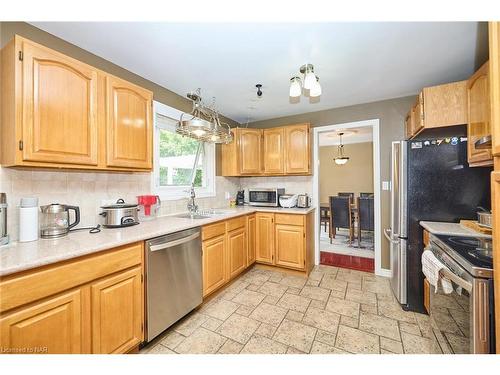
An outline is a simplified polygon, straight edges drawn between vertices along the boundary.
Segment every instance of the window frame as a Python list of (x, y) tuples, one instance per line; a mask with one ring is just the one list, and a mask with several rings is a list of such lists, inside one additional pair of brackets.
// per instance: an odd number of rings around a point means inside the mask
[[(189, 185), (177, 186), (159, 186), (160, 176), (160, 161), (159, 138), (160, 130), (165, 128), (158, 125), (156, 113), (166, 117), (178, 122), (183, 112), (153, 100), (153, 122), (154, 126), (153, 143), (153, 169), (151, 181), (151, 191), (155, 194), (159, 196), (161, 200), (177, 200), (185, 198), (189, 198), (187, 190), (191, 187)], [(195, 187), (195, 190), (197, 198), (216, 197), (215, 172), (215, 166), (216, 162), (215, 153), (215, 144), (204, 143), (204, 170), (206, 178), (206, 187)]]

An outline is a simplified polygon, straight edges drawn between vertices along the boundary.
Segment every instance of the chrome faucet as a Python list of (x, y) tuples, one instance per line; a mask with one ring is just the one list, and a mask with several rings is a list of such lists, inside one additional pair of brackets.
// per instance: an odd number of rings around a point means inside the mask
[(190, 193), (190, 197), (188, 201), (187, 208), (189, 212), (190, 215), (193, 216), (197, 213), (198, 209), (198, 205), (196, 205), (195, 200), (196, 196), (194, 187), (194, 183), (192, 183), (191, 186), (190, 190), (188, 192)]

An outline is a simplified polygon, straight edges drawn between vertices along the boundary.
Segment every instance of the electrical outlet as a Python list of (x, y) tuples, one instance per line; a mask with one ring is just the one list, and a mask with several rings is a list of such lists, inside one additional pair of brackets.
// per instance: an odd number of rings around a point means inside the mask
[(382, 190), (386, 191), (390, 191), (391, 189), (391, 182), (389, 181), (383, 181), (382, 184)]

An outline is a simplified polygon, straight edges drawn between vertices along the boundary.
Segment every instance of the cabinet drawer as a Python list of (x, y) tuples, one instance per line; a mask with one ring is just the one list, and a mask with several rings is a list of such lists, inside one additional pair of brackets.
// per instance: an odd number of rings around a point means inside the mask
[(208, 225), (202, 227), (202, 241), (204, 241), (221, 235), (225, 234), (226, 227), (226, 223), (223, 221), (213, 224)]
[(109, 251), (65, 262), (61, 264), (48, 266), (21, 274), (10, 275), (4, 278), (0, 278), (0, 313), (14, 308), (83, 284), (107, 275), (141, 264), (142, 260), (143, 241), (113, 249)]
[(246, 218), (245, 216), (242, 216), (226, 221), (227, 227), (227, 231), (229, 232), (236, 229), (242, 228), (245, 226), (246, 222)]
[(276, 224), (283, 224), (294, 225), (303, 226), (304, 224), (304, 220), (305, 216), (300, 214), (276, 214), (275, 216), (275, 220)]

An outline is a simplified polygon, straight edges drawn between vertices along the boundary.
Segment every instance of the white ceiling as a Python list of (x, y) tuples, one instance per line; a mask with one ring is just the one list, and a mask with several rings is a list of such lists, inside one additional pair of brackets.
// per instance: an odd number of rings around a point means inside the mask
[[(463, 79), (473, 72), (477, 33), (477, 22), (417, 23), (320, 23), (312, 24), (258, 23), (183, 23), (59, 22), (32, 22), (36, 26), (125, 68), (181, 95), (200, 87), (204, 98), (209, 102), (214, 95), (221, 113), (239, 122), (253, 121), (416, 94), (423, 86)], [(301, 97), (300, 103), (290, 103), (288, 93), (290, 77), (298, 73), (299, 67), (306, 62), (313, 63), (324, 92), (319, 102), (313, 103), (306, 97)], [(261, 99), (256, 98), (255, 83), (262, 83), (264, 93)]]
[(367, 126), (363, 127), (344, 129), (339, 129), (332, 131), (319, 133), (319, 147), (330, 146), (335, 146), (340, 144), (340, 140), (339, 133), (343, 132), (342, 141), (343, 144), (352, 144), (359, 143), (372, 142), (372, 126)]

